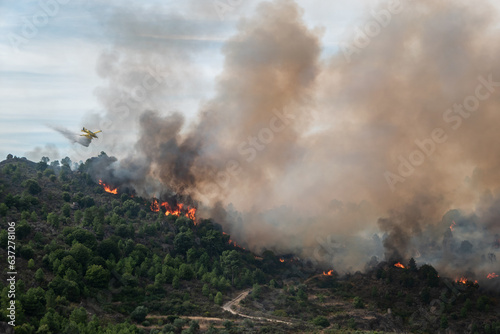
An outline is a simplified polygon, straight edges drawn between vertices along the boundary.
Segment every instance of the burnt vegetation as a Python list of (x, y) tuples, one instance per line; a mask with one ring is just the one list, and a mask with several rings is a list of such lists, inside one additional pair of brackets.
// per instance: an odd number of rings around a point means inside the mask
[[(7, 263), (7, 222), (16, 221), (16, 268), (18, 273), (16, 288), (16, 333), (302, 333), (394, 332), (435, 333), (449, 329), (455, 332), (500, 334), (498, 294), (484, 289), (474, 282), (459, 283), (441, 278), (433, 266), (417, 263), (412, 259), (401, 268), (385, 262), (373, 266), (365, 273), (357, 273), (340, 276), (332, 271), (322, 274), (319, 269), (292, 257), (283, 259), (269, 250), (258, 255), (234, 245), (217, 222), (151, 211), (151, 199), (143, 198), (126, 189), (121, 189), (115, 194), (106, 192), (103, 186), (89, 174), (88, 167), (92, 160), (79, 164), (72, 163), (69, 158), (53, 162), (46, 158), (37, 163), (10, 156), (0, 166), (0, 263)], [(7, 322), (7, 275), (5, 269), (1, 275), (1, 301), (0, 322)], [(243, 291), (249, 293), (238, 302), (235, 309), (248, 317), (242, 317), (226, 311), (221, 307)]]

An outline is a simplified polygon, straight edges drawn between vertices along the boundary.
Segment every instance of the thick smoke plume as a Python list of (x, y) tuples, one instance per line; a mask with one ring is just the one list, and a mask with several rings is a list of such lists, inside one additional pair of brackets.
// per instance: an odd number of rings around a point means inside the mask
[[(491, 236), (500, 233), (499, 214), (500, 156), (495, 151), (500, 145), (497, 127), (500, 122), (500, 75), (497, 14), (492, 4), (442, 0), (405, 1), (391, 14), (383, 2), (374, 12), (390, 14), (378, 34), (359, 36), (360, 32), (377, 20), (371, 16), (346, 38), (352, 42), (342, 44), (338, 53), (326, 59), (322, 56), (322, 28), (310, 28), (304, 23), (302, 10), (294, 1), (277, 0), (260, 3), (254, 15), (239, 22), (237, 33), (223, 42), (224, 67), (216, 79), (214, 95), (201, 102), (195, 121), (186, 120), (172, 97), (196, 88), (196, 52), (202, 52), (208, 34), (180, 15), (162, 16), (154, 8), (142, 15), (119, 12), (109, 23), (110, 31), (116, 33), (116, 45), (99, 59), (98, 72), (110, 85), (96, 90), (107, 111), (100, 122), (113, 120), (105, 151), (121, 158), (98, 172), (114, 179), (112, 183), (126, 185), (149, 197), (158, 196), (165, 191), (190, 197), (203, 204), (200, 212), (219, 220), (238, 242), (254, 250), (270, 249), (284, 253), (292, 252), (340, 270), (360, 270), (371, 256), (390, 261), (416, 259), (420, 263), (431, 262), (452, 273), (468, 270), (484, 273), (494, 265), (488, 254), (498, 253)], [(123, 143), (117, 129), (139, 132), (139, 138), (132, 147)], [(480, 259), (463, 264), (464, 253), (467, 259)], [(370, 41), (360, 46), (362, 37)]]

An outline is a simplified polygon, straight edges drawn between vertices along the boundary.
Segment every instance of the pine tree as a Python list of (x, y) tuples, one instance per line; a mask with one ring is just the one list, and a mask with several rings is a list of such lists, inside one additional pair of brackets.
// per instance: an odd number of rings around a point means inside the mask
[(218, 305), (222, 305), (223, 300), (222, 295), (222, 293), (220, 292), (218, 292), (215, 297), (214, 300), (214, 302)]
[(417, 268), (416, 263), (414, 259), (415, 258), (411, 258), (408, 265), (408, 269), (411, 271), (417, 271)]

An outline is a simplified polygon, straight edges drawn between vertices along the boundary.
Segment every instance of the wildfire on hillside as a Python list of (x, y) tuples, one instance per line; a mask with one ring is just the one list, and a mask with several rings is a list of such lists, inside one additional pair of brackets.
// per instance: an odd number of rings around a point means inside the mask
[(396, 267), (401, 268), (403, 268), (404, 270), (405, 266), (399, 262), (393, 265)]
[(245, 250), (245, 248), (240, 246), (241, 245), (239, 245), (234, 241), (230, 239), (229, 240), (229, 244), (231, 244), (235, 247), (237, 247)]
[(456, 225), (455, 221), (452, 221), (452, 223), (449, 228), (450, 228), (451, 232), (452, 230), (453, 232)]
[(323, 275), (326, 276), (333, 276), (333, 270), (331, 270), (327, 272), (323, 271)]
[(117, 188), (112, 189), (109, 185), (105, 184), (102, 180), (99, 180), (99, 185), (102, 185), (103, 186), (105, 191), (112, 194), (116, 194), (118, 193)]
[[(233, 247), (237, 247), (245, 250), (245, 248), (240, 246), (241, 245), (239, 245), (234, 241), (231, 239), (229, 239), (228, 242), (229, 244), (235, 246)], [(222, 231), (223, 235), (227, 235), (227, 233), (223, 232)]]
[(174, 215), (179, 216), (183, 215), (195, 221), (196, 215), (196, 208), (187, 206), (184, 206), (184, 204), (178, 204), (173, 208), (169, 203), (165, 202), (160, 203), (158, 199), (154, 198), (150, 206), (151, 211), (155, 212), (159, 212), (161, 207), (165, 208), (165, 214), (166, 216), (170, 215)]
[[(454, 280), (456, 281), (454, 282), (461, 284), (467, 284), (473, 282), (467, 278), (463, 276)], [(478, 281), (476, 280), (475, 279), (474, 284), (478, 284)]]
[(490, 273), (487, 275), (487, 279), (491, 279), (498, 278), (499, 276), (498, 274), (494, 273)]
[(282, 258), (280, 258), (279, 261), (283, 263), (286, 261)]

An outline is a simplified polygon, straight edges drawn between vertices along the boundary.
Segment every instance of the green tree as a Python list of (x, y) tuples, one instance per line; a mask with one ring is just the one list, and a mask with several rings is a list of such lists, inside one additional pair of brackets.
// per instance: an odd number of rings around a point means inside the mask
[(35, 280), (40, 283), (44, 281), (45, 277), (44, 276), (44, 272), (42, 268), (39, 268), (35, 273)]
[(63, 216), (66, 217), (70, 217), (71, 212), (71, 208), (69, 204), (67, 203), (66, 203), (62, 206), (61, 211)]
[(222, 305), (223, 301), (223, 297), (221, 292), (218, 292), (215, 297), (214, 300), (214, 302), (218, 305)]
[(87, 311), (82, 307), (78, 307), (73, 310), (70, 316), (70, 320), (73, 321), (78, 324), (83, 324), (87, 322)]
[(194, 272), (191, 266), (191, 265), (184, 263), (179, 267), (179, 277), (184, 280), (191, 280), (194, 276)]
[(3, 230), (0, 230), (0, 246), (3, 248), (7, 248), (8, 242), (8, 233), (5, 229), (1, 229)]
[(66, 242), (70, 245), (74, 242), (76, 241), (86, 246), (87, 247), (92, 250), (96, 249), (97, 245), (97, 240), (94, 234), (91, 232), (84, 229), (76, 229), (66, 237)]
[(234, 275), (238, 268), (239, 268), (241, 260), (240, 257), (239, 253), (235, 250), (225, 250), (220, 257), (220, 261), (223, 267), (224, 267), (224, 271), (225, 273), (230, 275), (231, 279), (231, 285), (234, 285)]
[(312, 320), (314, 321), (312, 321), (314, 325), (319, 326), (325, 328), (331, 325), (330, 324), (328, 320), (323, 316), (317, 316), (317, 317)]
[(71, 160), (70, 158), (66, 156), (66, 157), (61, 160), (61, 164), (64, 166), (70, 167), (71, 165)]
[(35, 288), (30, 288), (24, 296), (22, 301), (23, 307), (27, 315), (38, 315), (43, 314), (45, 307), (46, 300), (45, 299), (45, 292), (40, 286)]
[(222, 324), (227, 331), (231, 331), (233, 328), (234, 323), (230, 320), (229, 319), (225, 320)]
[(297, 296), (299, 300), (303, 301), (307, 301), (308, 297), (306, 292), (305, 291), (303, 287), (299, 287), (297, 292)]
[(420, 267), (419, 272), (419, 276), (423, 279), (425, 279), (428, 286), (433, 287), (437, 287), (439, 284), (439, 278), (438, 273), (431, 265), (425, 264)]
[(27, 221), (23, 219), (16, 227), (16, 235), (19, 239), (23, 239), (28, 236), (31, 232), (32, 229), (30, 225)]
[(140, 205), (133, 200), (132, 199), (128, 199), (123, 203), (122, 208), (127, 215), (128, 216), (132, 218), (138, 217), (137, 216), (141, 208)]
[(209, 285), (205, 283), (202, 288), (202, 293), (204, 296), (208, 296), (210, 294), (210, 290)]
[(199, 329), (200, 331), (200, 326), (198, 321), (196, 320), (192, 320), (190, 323), (189, 332), (192, 333), (198, 333)]
[(416, 262), (415, 262), (414, 258), (409, 259), (408, 268), (411, 272), (412, 271), (416, 272), (417, 270)]
[(5, 203), (1, 203), (0, 206), (0, 216), (5, 217), (7, 213), (9, 208), (8, 207)]
[(253, 286), (252, 291), (252, 296), (255, 300), (256, 299), (260, 298), (261, 290), (261, 286), (257, 283), (256, 282)]
[(85, 267), (87, 263), (90, 259), (92, 255), (92, 251), (87, 247), (79, 242), (75, 242), (72, 246), (70, 250), (70, 253), (73, 258), (79, 263), (83, 266)]
[(68, 269), (72, 269), (78, 272), (82, 271), (81, 270), (81, 265), (74, 259), (72, 255), (66, 255), (61, 261), (61, 263), (58, 269), (58, 274), (63, 275)]
[(108, 270), (103, 268), (101, 265), (91, 265), (87, 270), (85, 277), (85, 279), (89, 284), (90, 285), (97, 288), (103, 288), (107, 286), (110, 278), (110, 274)]
[(32, 249), (30, 245), (22, 245), (20, 248), (19, 253), (23, 258), (28, 260), (34, 257), (34, 250)]
[(23, 186), (27, 189), (30, 194), (34, 195), (39, 194), (42, 190), (42, 189), (36, 180), (32, 179), (29, 179), (23, 182)]
[(76, 210), (78, 211), (75, 211), (74, 217), (74, 221), (76, 224), (80, 224), (81, 221), (83, 217), (83, 214), (81, 210)]
[(139, 323), (143, 322), (145, 320), (149, 310), (144, 306), (137, 306), (131, 314), (131, 318), (135, 321)]
[(114, 259), (119, 259), (120, 257), (120, 251), (115, 241), (111, 239), (106, 239), (101, 242), (97, 248), (97, 250), (98, 254), (104, 258), (109, 258), (111, 254), (112, 255), (116, 258)]
[(354, 298), (353, 303), (355, 308), (364, 308), (364, 304), (361, 298), (357, 296), (357, 297)]
[(194, 263), (196, 260), (197, 256), (197, 252), (195, 248), (190, 248), (187, 252), (187, 262), (190, 263)]
[(59, 227), (59, 217), (56, 213), (52, 212), (47, 215), (47, 222), (54, 227), (57, 228)]
[(39, 328), (37, 332), (38, 333), (60, 333), (61, 331), (61, 324), (64, 320), (55, 310), (50, 308), (45, 314), (43, 318), (40, 321)]
[(66, 202), (70, 202), (71, 198), (70, 194), (67, 192), (63, 192), (62, 195), (62, 199)]
[(184, 255), (194, 244), (194, 239), (191, 230), (187, 231), (189, 232), (181, 232), (176, 235), (174, 239), (174, 247), (176, 251), (180, 254)]
[(180, 281), (178, 276), (174, 276), (174, 277), (172, 281), (172, 285), (174, 289), (178, 289), (180, 285)]

